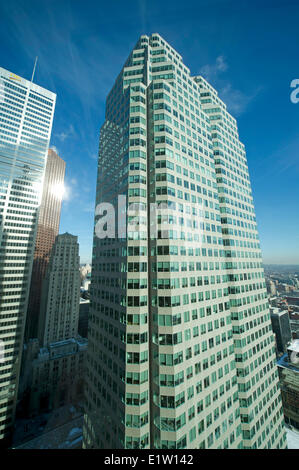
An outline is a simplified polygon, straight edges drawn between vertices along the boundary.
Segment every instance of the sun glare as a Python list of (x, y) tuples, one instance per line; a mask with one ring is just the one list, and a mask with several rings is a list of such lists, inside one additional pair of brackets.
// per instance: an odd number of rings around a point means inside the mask
[(59, 199), (63, 199), (66, 193), (66, 189), (64, 185), (65, 184), (60, 183), (52, 186), (52, 193)]

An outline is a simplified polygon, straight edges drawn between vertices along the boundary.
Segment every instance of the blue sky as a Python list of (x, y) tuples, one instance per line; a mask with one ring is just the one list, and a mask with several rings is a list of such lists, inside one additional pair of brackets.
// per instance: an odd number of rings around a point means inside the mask
[(99, 130), (104, 120), (105, 98), (123, 64), (140, 35), (158, 32), (180, 53), (193, 75), (201, 73), (215, 86), (231, 112), (238, 120), (240, 137), (246, 147), (264, 261), (268, 263), (299, 264), (299, 105), (291, 102), (291, 80), (299, 78), (299, 4), (298, 0), (249, 0), (187, 0), (183, 1), (155, 0), (51, 0), (0, 0), (0, 66), (26, 78), (31, 79), (35, 56), (39, 58), (34, 82), (58, 94), (51, 143), (67, 163), (66, 175), (67, 199), (63, 202), (60, 231), (67, 231), (79, 236), (81, 262), (91, 261), (91, 254)]

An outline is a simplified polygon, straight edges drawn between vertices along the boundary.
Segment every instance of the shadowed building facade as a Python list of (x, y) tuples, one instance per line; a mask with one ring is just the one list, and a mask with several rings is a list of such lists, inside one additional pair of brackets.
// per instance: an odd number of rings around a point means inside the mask
[(299, 431), (299, 340), (295, 339), (288, 347), (286, 352), (278, 361), (278, 366), (281, 389), (284, 414), (286, 423), (294, 427)]
[(24, 362), (23, 373), (21, 382), (23, 401), (20, 412), (27, 416), (37, 415), (42, 412), (52, 410), (68, 403), (73, 404), (82, 399), (83, 389), (84, 363), (87, 347), (87, 339), (80, 337), (78, 333), (79, 311), (80, 278), (79, 265), (79, 245), (76, 236), (66, 233), (56, 236), (43, 282), (38, 325), (38, 339), (28, 339), (24, 353)]
[(57, 235), (52, 250), (44, 281), (43, 280), (40, 312), (38, 328), (38, 337), (41, 347), (45, 347), (51, 343), (67, 340), (78, 336), (80, 285), (79, 258), (79, 250), (78, 237), (67, 233)]

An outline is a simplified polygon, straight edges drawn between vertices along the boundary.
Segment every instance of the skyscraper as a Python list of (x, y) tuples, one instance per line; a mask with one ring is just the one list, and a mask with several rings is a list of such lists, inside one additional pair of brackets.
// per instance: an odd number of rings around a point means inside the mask
[(0, 339), (4, 354), (0, 362), (0, 442), (4, 443), (10, 437), (15, 411), (22, 349), (26, 316), (38, 215), (46, 160), (51, 132), (56, 99), (55, 94), (0, 67), (0, 244)]
[(42, 196), (39, 214), (35, 248), (28, 308), (26, 327), (26, 339), (37, 337), (37, 329), (40, 306), (42, 284), (49, 261), (51, 251), (57, 235), (59, 231), (59, 227), (62, 197), (65, 169), (65, 163), (53, 149), (49, 149), (48, 154), (45, 173)]
[(286, 353), (288, 345), (291, 344), (292, 336), (289, 313), (288, 310), (281, 310), (277, 308), (270, 307), (270, 315), (273, 332), (275, 336), (276, 344), (277, 355), (279, 356)]
[(78, 335), (79, 308), (80, 286), (79, 257), (79, 247), (77, 237), (68, 233), (57, 235), (52, 251), (42, 288), (41, 304), (38, 328), (38, 335), (41, 346), (46, 346), (51, 343), (72, 338)]
[(229, 113), (217, 93), (203, 77), (192, 77), (179, 54), (157, 34), (141, 37), (127, 60), (107, 98), (105, 122), (101, 130), (98, 167), (88, 343), (86, 405), (84, 432), (84, 447), (115, 448), (285, 448), (286, 444), (274, 344), (252, 196), (244, 146), (239, 139), (236, 121)]
[(24, 365), (21, 379), (22, 413), (31, 416), (63, 406), (69, 403), (74, 405), (83, 398), (84, 359), (87, 351), (87, 339), (80, 337), (78, 333), (79, 311), (80, 278), (79, 263), (79, 248), (77, 237), (68, 233), (57, 235), (54, 243), (42, 287), (38, 328), (38, 339), (29, 339), (24, 352)]

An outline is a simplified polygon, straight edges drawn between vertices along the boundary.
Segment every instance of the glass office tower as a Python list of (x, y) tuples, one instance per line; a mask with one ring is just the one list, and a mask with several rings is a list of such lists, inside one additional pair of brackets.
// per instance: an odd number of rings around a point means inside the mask
[(56, 98), (55, 94), (0, 67), (0, 244), (0, 341), (2, 354), (0, 360), (0, 445), (6, 445), (10, 438), (14, 419), (17, 395), (25, 323), (36, 232), (38, 214), (46, 162)]
[(244, 147), (239, 140), (236, 123), (215, 91), (202, 77), (192, 77), (179, 54), (157, 34), (141, 37), (127, 60), (107, 98), (105, 122), (101, 130), (98, 167), (88, 343), (86, 406), (83, 444), (85, 448), (155, 448), (160, 449), (203, 448), (285, 448), (286, 444), (273, 338), (254, 211)]
[(52, 248), (59, 231), (60, 216), (64, 183), (65, 168), (66, 164), (53, 149), (49, 149), (48, 153), (44, 179), (43, 190), (40, 207), (32, 273), (25, 333), (25, 342), (30, 338), (36, 338), (38, 335), (38, 327), (42, 288), (42, 284), (45, 277), (50, 258)]

